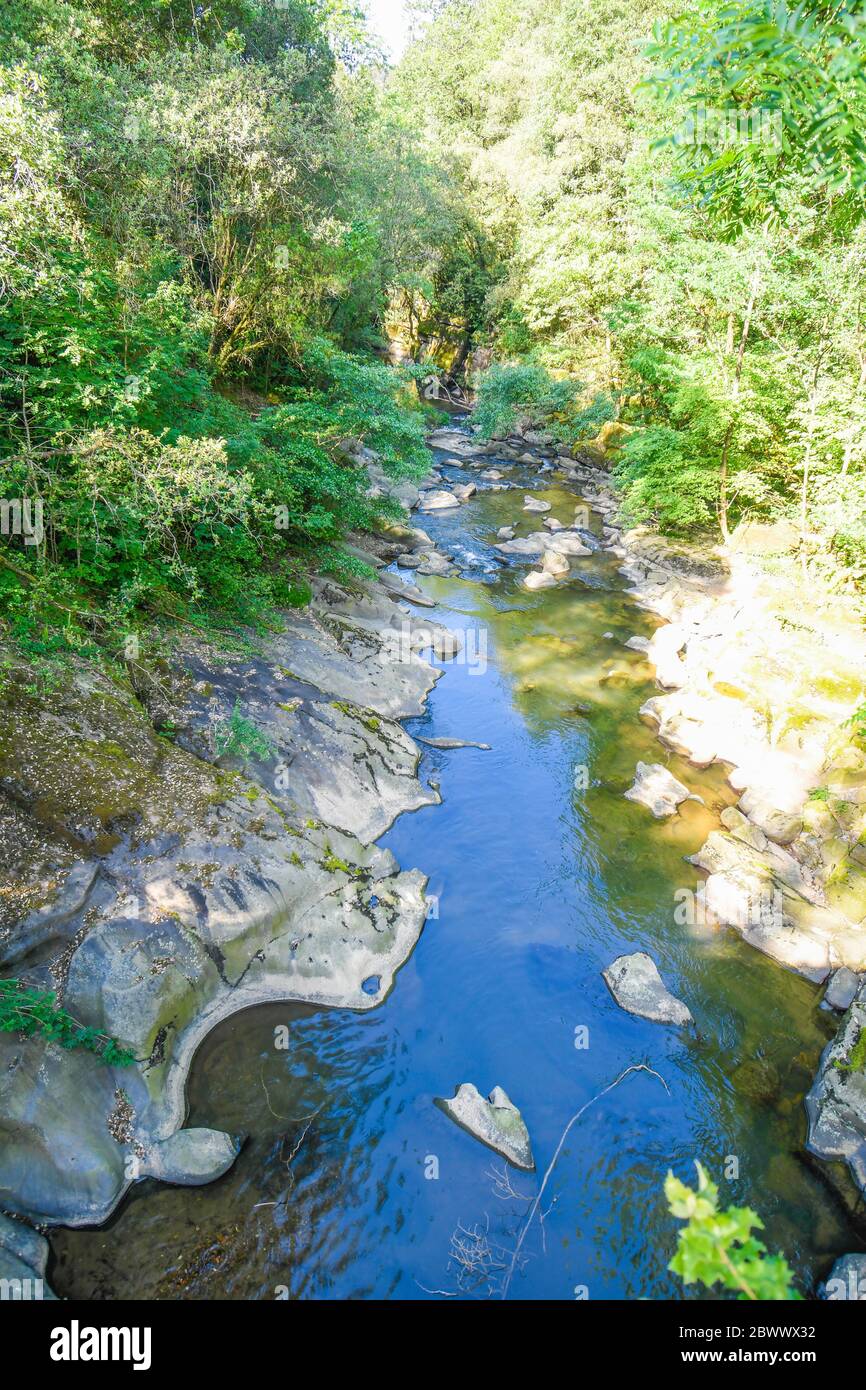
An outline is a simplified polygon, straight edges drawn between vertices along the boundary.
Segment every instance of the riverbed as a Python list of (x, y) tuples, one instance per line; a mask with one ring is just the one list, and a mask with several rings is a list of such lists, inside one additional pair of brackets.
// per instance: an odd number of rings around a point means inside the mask
[[(682, 924), (677, 895), (696, 886), (699, 874), (686, 862), (735, 798), (719, 766), (700, 771), (663, 750), (637, 711), (656, 690), (652, 666), (623, 643), (633, 635), (650, 636), (657, 621), (635, 606), (608, 552), (575, 560), (569, 581), (534, 594), (492, 548), (497, 527), (516, 523), (523, 536), (539, 524), (521, 510), (527, 489), (569, 524), (580, 496), (517, 465), (506, 472), (507, 490), (485, 486), (460, 509), (418, 520), (460, 567), (460, 576), (418, 580), (439, 606), (430, 614), (461, 636), (463, 654), (445, 663), (424, 717), (406, 726), (415, 737), (476, 740), (491, 748), (424, 749), (421, 780), (438, 784), (444, 803), (401, 817), (382, 840), (403, 866), (428, 873), (431, 913), (416, 949), (381, 1008), (365, 1014), (276, 1005), (249, 1010), (222, 1023), (200, 1047), (188, 1084), (189, 1122), (249, 1136), (234, 1169), (215, 1185), (194, 1189), (139, 1183), (106, 1228), (54, 1233), (51, 1281), (59, 1296), (85, 1298), (485, 1298), (495, 1295), (531, 1198), (571, 1116), (633, 1062), (650, 1064), (666, 1083), (640, 1072), (592, 1107), (571, 1133), (558, 1161), (508, 1296), (519, 1299), (677, 1298), (684, 1290), (667, 1268), (677, 1236), (661, 1190), (668, 1168), (690, 1181), (698, 1158), (720, 1184), (724, 1201), (760, 1211), (769, 1249), (784, 1251), (804, 1292), (812, 1292), (837, 1256), (860, 1245), (824, 1171), (806, 1156), (803, 1099), (835, 1023), (815, 986), (759, 955), (730, 931)], [(463, 1082), (505, 1089), (528, 1125), (539, 1172), (517, 1174), (433, 1105)], [(697, 1028), (684, 1032), (632, 1017), (616, 1005), (600, 973), (618, 954), (640, 950), (653, 954), (667, 986), (691, 1008)], [(664, 763), (701, 798), (665, 822), (623, 798), (638, 760)], [(455, 1237), (491, 1252), (470, 1271), (454, 1257)], [(436, 455), (446, 481), (478, 481), (477, 472), (448, 465)]]

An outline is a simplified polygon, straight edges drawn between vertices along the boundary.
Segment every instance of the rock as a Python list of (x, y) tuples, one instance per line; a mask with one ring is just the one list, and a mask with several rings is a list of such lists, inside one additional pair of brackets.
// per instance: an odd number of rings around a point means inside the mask
[(687, 800), (694, 800), (703, 804), (702, 798), (692, 793), (662, 765), (657, 764), (649, 765), (639, 761), (636, 770), (636, 779), (633, 785), (625, 794), (627, 799), (646, 806), (656, 818), (661, 818), (675, 814), (681, 803)]
[(835, 1038), (824, 1051), (817, 1076), (806, 1099), (809, 1127), (808, 1148), (822, 1159), (845, 1159), (861, 1190), (866, 1190), (866, 1072), (862, 1056), (864, 1034), (866, 1030), (866, 980), (863, 980)]
[(546, 513), (550, 511), (552, 504), (528, 495), (525, 497), (523, 511), (533, 513)]
[(632, 636), (624, 644), (627, 648), (644, 653), (648, 650), (650, 643), (649, 639), (638, 636)]
[(418, 568), (418, 573), (431, 576), (444, 576), (452, 573), (454, 569), (453, 562), (446, 556), (439, 552), (434, 550), (424, 558)]
[(533, 537), (526, 537), (514, 539), (497, 544), (495, 548), (500, 552), (508, 556), (523, 556), (533, 558), (541, 556), (546, 547)]
[(735, 1091), (745, 1096), (754, 1103), (769, 1104), (777, 1099), (781, 1086), (781, 1080), (778, 1069), (768, 1059), (750, 1058), (735, 1069), (731, 1080)]
[(56, 1295), (45, 1280), (49, 1252), (48, 1241), (26, 1224), (11, 1219), (0, 1213), (0, 1301), (56, 1301)]
[(603, 973), (603, 977), (617, 1003), (626, 1011), (653, 1021), (685, 1026), (693, 1022), (692, 1016), (686, 1005), (671, 994), (664, 985), (654, 961), (648, 954), (642, 952), (617, 958)]
[(420, 494), (417, 486), (410, 481), (391, 478), (382, 468), (373, 461), (367, 460), (366, 464), (371, 486), (368, 495), (372, 497), (387, 496), (399, 502), (407, 512), (418, 504)]
[(467, 501), (477, 493), (477, 486), (473, 481), (463, 484), (453, 486), (453, 494), (461, 501)]
[(580, 536), (574, 531), (565, 530), (551, 534), (543, 532), (531, 533), (529, 539), (538, 539), (544, 550), (551, 550), (564, 555), (579, 556), (587, 556), (592, 552), (583, 542)]
[(748, 790), (740, 799), (739, 808), (769, 839), (780, 845), (787, 845), (797, 838), (803, 827), (802, 817), (778, 810), (756, 792)]
[(499, 470), (495, 468), (484, 470), (480, 475), (483, 480), (492, 481), (501, 481), (505, 475)]
[(143, 1165), (143, 1172), (162, 1181), (184, 1186), (197, 1186), (209, 1183), (224, 1175), (233, 1165), (241, 1146), (240, 1141), (222, 1132), (204, 1128), (180, 1129), (169, 1137), (153, 1146)]
[(531, 1172), (535, 1167), (528, 1131), (520, 1113), (500, 1087), (493, 1088), (486, 1102), (472, 1083), (460, 1084), (453, 1099), (437, 1099), (436, 1104), (460, 1126), (519, 1169)]
[(562, 522), (553, 517), (545, 517), (543, 521), (543, 526), (552, 532), (565, 530), (566, 528)]
[(515, 535), (515, 528), (511, 526), (502, 526), (497, 532), (497, 539), (501, 541), (510, 541), (514, 539)]
[(542, 564), (542, 571), (557, 578), (567, 576), (570, 572), (569, 562), (564, 554), (553, 550), (549, 550), (544, 553)]
[(850, 1007), (860, 987), (861, 981), (861, 976), (845, 967), (840, 967), (834, 971), (829, 980), (825, 993), (823, 1002), (832, 1008), (844, 1012)]
[(395, 562), (399, 567), (404, 568), (416, 569), (420, 567), (424, 561), (425, 556), (417, 551), (412, 553), (402, 553), (397, 555)]
[(484, 743), (445, 737), (425, 738), (418, 736), (417, 741), (430, 747), (443, 750), (466, 748), (474, 748), (490, 752), (491, 745)]
[[(151, 717), (128, 688), (81, 662), (42, 707), (32, 694), (19, 706), (11, 679), (0, 707), (1, 821), (9, 792), (42, 846), (55, 824), (78, 846), (80, 872), (61, 855), (39, 869), (47, 885), (16, 918), (15, 932), (0, 931), (0, 972), (63, 988), (64, 1005), (82, 1024), (118, 1039), (138, 1061), (115, 1069), (84, 1049), (67, 1050), (42, 1038), (0, 1033), (0, 1194), (7, 1210), (41, 1225), (98, 1226), (113, 1212), (133, 1181), (150, 1173), (175, 1181), (207, 1181), (231, 1162), (237, 1147), (228, 1136), (183, 1130), (187, 1070), (200, 1042), (217, 1023), (242, 1009), (277, 999), (364, 1011), (381, 1005), (421, 934), (427, 912), (423, 874), (400, 871), (392, 855), (374, 843), (397, 813), (439, 800), (416, 776), (421, 751), (396, 720), (420, 714), (437, 673), (415, 653), (419, 641), (439, 642), (440, 624), (420, 624), (393, 599), (408, 591), (392, 574), (386, 582), (363, 581), (350, 592), (331, 580), (315, 579), (309, 607), (283, 613), (280, 627), (251, 655), (220, 651), (198, 632), (176, 636), (162, 677), (180, 733), (174, 742), (156, 736)], [(213, 723), (230, 715), (237, 700), (276, 750), (269, 759), (253, 753), (229, 775), (214, 765)], [(0, 915), (12, 901), (0, 863)], [(15, 872), (33, 883), (33, 863)]]
[(844, 1255), (835, 1261), (826, 1283), (821, 1291), (821, 1297), (829, 1301), (866, 1301), (866, 1253)]
[(444, 490), (436, 490), (422, 494), (418, 505), (420, 510), (427, 513), (459, 507), (460, 501), (454, 493)]
[(396, 576), (384, 571), (380, 577), (382, 585), (389, 590), (393, 597), (406, 600), (417, 606), (427, 608), (433, 608), (437, 606), (436, 600), (427, 595), (419, 588), (413, 584), (407, 584)]
[(556, 578), (551, 574), (545, 571), (532, 571), (523, 578), (524, 587), (532, 591), (553, 587), (556, 585)]
[(48, 1240), (25, 1223), (11, 1219), (0, 1212), (0, 1249), (22, 1261), (38, 1277), (45, 1276), (49, 1253)]
[(749, 820), (737, 807), (727, 807), (721, 813), (720, 819), (722, 823), (731, 833), (735, 837), (759, 851), (767, 849), (768, 841), (763, 831)]

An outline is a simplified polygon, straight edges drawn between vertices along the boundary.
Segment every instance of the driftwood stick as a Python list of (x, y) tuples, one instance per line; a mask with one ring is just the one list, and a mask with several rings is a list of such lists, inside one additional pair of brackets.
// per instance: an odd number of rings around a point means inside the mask
[(644, 1071), (657, 1079), (669, 1094), (669, 1088), (663, 1077), (646, 1064), (633, 1064), (623, 1071), (616, 1079), (586, 1102), (571, 1118), (563, 1131), (553, 1156), (542, 1180), (540, 1187), (520, 1232), (502, 1287), (501, 1298), (506, 1299), (520, 1252), (539, 1207), (544, 1193), (569, 1133), (573, 1127), (592, 1105), (616, 1088), (631, 1074)]

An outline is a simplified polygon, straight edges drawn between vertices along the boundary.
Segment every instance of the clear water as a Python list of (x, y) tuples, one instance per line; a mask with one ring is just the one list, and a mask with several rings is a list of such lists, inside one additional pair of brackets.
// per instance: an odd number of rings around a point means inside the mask
[[(496, 1156), (456, 1126), (432, 1103), (464, 1081), (505, 1088), (528, 1122), (539, 1172), (545, 1171), (569, 1118), (631, 1062), (648, 1062), (670, 1089), (639, 1073), (601, 1101), (574, 1127), (557, 1163), (510, 1298), (568, 1298), (681, 1298), (682, 1289), (667, 1269), (677, 1234), (661, 1194), (668, 1168), (689, 1179), (698, 1157), (718, 1179), (736, 1158), (740, 1178), (722, 1184), (726, 1201), (751, 1204), (764, 1216), (768, 1247), (785, 1251), (807, 1293), (838, 1254), (862, 1246), (825, 1171), (805, 1158), (803, 1097), (833, 1026), (815, 988), (744, 946), (734, 934), (676, 925), (674, 893), (698, 879), (687, 862), (733, 797), (718, 767), (701, 772), (665, 754), (637, 713), (654, 688), (651, 670), (621, 640), (655, 626), (630, 600), (609, 556), (579, 560), (571, 582), (533, 595), (519, 585), (523, 569), (500, 568), (489, 549), (497, 527), (517, 521), (523, 535), (540, 523), (523, 515), (521, 490), (482, 493), (460, 511), (421, 522), (467, 566), (462, 578), (420, 580), (443, 604), (435, 616), (460, 632), (486, 633), (488, 666), (482, 675), (465, 662), (449, 663), (413, 733), (487, 741), (492, 750), (425, 751), (422, 774), (440, 783), (445, 804), (401, 818), (384, 840), (404, 867), (422, 867), (440, 904), (384, 1006), (368, 1015), (275, 1005), (240, 1014), (219, 1027), (200, 1048), (189, 1083), (189, 1122), (250, 1135), (234, 1170), (217, 1184), (195, 1190), (141, 1184), (102, 1230), (56, 1233), (53, 1283), (61, 1296), (88, 1298), (483, 1298), (495, 1293), (502, 1270), (463, 1275), (451, 1257), (453, 1233), (481, 1229), (494, 1249), (511, 1250), (540, 1176), (510, 1173), (516, 1196), (496, 1190)], [(631, 1017), (614, 1004), (600, 973), (619, 953), (641, 949), (653, 954), (669, 987), (689, 1004), (698, 1026), (692, 1035)], [(664, 762), (706, 801), (663, 823), (623, 798), (638, 759)], [(556, 484), (534, 489), (568, 523), (577, 499)], [(274, 1048), (275, 1027), (289, 1023), (289, 1049)], [(588, 1047), (576, 1047), (577, 1029), (588, 1029)]]

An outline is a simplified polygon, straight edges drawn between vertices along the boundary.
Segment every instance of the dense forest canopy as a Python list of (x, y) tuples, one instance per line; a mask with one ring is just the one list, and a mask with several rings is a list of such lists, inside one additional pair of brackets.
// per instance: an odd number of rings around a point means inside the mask
[[(415, 40), (397, 70), (389, 73), (351, 0), (8, 0), (0, 13), (0, 387), (4, 509), (0, 602), (5, 626), (37, 655), (88, 646), (143, 614), (199, 615), (209, 610), (265, 621), (271, 605), (302, 601), (310, 572), (360, 573), (342, 538), (388, 512), (341, 441), (363, 439), (395, 474), (423, 469), (425, 416), (413, 378), (441, 369), (480, 388), (479, 423), (493, 432), (528, 414), (576, 450), (604, 434), (628, 514), (677, 533), (728, 537), (745, 518), (788, 518), (807, 564), (858, 579), (866, 574), (866, 328), (863, 302), (866, 166), (866, 14), (863, 3), (712, 2), (687, 8), (662, 0), (649, 10), (631, 0), (414, 0)], [(408, 362), (401, 371), (385, 364), (396, 343)]]

